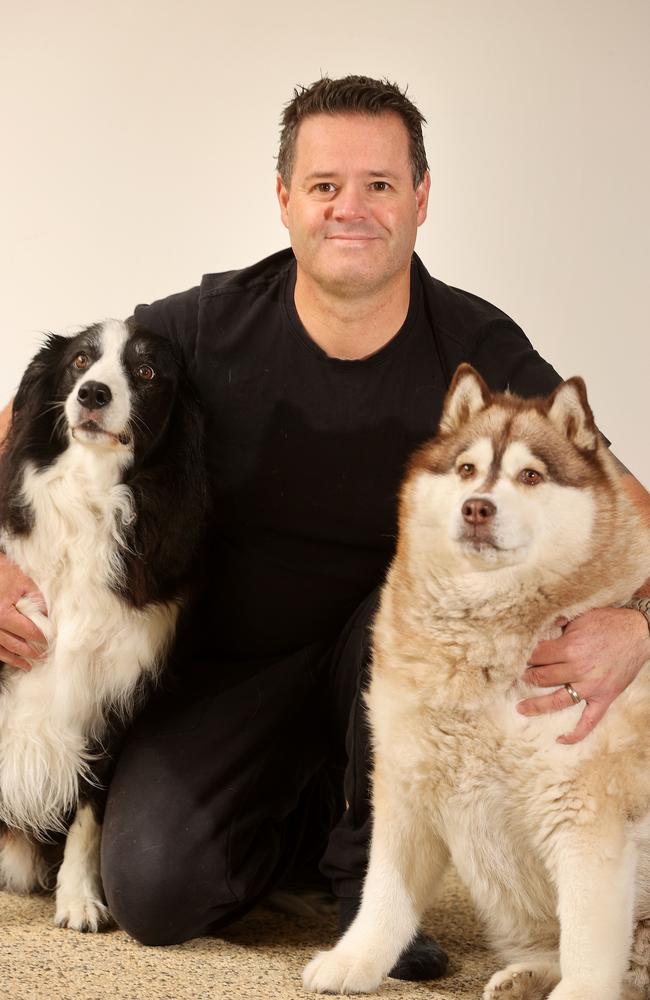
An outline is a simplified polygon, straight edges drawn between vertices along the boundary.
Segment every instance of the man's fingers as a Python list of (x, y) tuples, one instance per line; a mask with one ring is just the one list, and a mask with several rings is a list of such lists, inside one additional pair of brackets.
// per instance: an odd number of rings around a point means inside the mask
[(528, 666), (538, 666), (561, 663), (566, 661), (567, 655), (566, 639), (564, 635), (556, 639), (544, 640), (539, 642), (531, 654), (528, 661)]
[(526, 716), (534, 716), (562, 710), (567, 708), (574, 704), (573, 700), (566, 688), (562, 687), (549, 694), (530, 699), (526, 699), (518, 703), (516, 707), (519, 713)]
[[(526, 683), (539, 687), (551, 687), (567, 683), (567, 664), (555, 664), (548, 666), (528, 667), (523, 673), (522, 678)], [(576, 680), (576, 675), (572, 673), (571, 682)]]
[(7, 634), (34, 646), (36, 652), (45, 648), (47, 644), (46, 639), (41, 630), (36, 626), (32, 620), (13, 607), (3, 613), (0, 629), (0, 642), (2, 642), (1, 636)]
[(43, 651), (35, 648), (20, 637), (4, 629), (0, 629), (0, 647), (7, 651), (14, 657), (34, 659)]
[[(574, 702), (566, 688), (562, 687), (549, 694), (520, 702), (516, 707), (519, 713), (528, 717), (559, 711), (572, 706)], [(602, 718), (607, 710), (608, 704), (594, 701), (586, 704), (579, 721), (573, 731), (558, 737), (557, 742), (569, 745), (579, 742), (587, 736)]]
[(25, 660), (13, 653), (8, 649), (4, 647), (0, 643), (0, 662), (6, 663), (10, 666), (26, 671), (31, 670), (31, 664)]
[(587, 704), (577, 725), (573, 731), (557, 738), (557, 742), (563, 744), (574, 744), (582, 740), (589, 734), (604, 715), (607, 709), (608, 705), (598, 702), (591, 702)]

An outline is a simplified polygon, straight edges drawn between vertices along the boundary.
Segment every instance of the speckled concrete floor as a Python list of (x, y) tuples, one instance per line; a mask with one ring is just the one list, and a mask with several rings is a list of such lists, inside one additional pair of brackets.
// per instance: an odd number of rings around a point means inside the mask
[[(145, 948), (117, 930), (91, 936), (53, 927), (53, 901), (46, 897), (19, 897), (0, 892), (0, 997), (15, 1000), (276, 1000), (305, 1000), (310, 997), (301, 986), (300, 971), (314, 951), (335, 942), (335, 918), (299, 919), (259, 908), (218, 938), (202, 938), (177, 947)], [(496, 959), (485, 949), (477, 922), (463, 892), (451, 877), (438, 903), (429, 914), (426, 925), (442, 942), (451, 957), (451, 969), (445, 980), (429, 984), (409, 984), (387, 979), (379, 995), (388, 998), (427, 998), (431, 1000), (478, 1000), (487, 979), (497, 967)]]

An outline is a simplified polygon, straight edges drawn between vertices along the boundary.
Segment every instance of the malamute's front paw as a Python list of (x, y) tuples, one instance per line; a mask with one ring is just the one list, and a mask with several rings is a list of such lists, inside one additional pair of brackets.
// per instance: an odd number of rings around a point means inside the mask
[(483, 995), (483, 1000), (544, 1000), (557, 981), (558, 976), (552, 974), (550, 970), (546, 972), (535, 969), (522, 963), (511, 965), (493, 975), (485, 988)]
[(83, 932), (97, 932), (112, 924), (112, 919), (108, 910), (103, 902), (96, 898), (80, 896), (76, 898), (61, 898), (58, 892), (56, 904), (55, 924), (60, 927), (64, 927)]
[(376, 965), (360, 957), (356, 954), (346, 951), (337, 946), (333, 950), (319, 952), (303, 971), (303, 985), (307, 990), (321, 993), (348, 994), (376, 992), (383, 978), (382, 970), (377, 970)]

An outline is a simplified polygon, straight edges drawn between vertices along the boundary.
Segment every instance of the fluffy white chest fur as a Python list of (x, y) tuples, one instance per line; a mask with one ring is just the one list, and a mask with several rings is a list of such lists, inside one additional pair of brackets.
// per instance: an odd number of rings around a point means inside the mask
[(29, 597), (21, 600), (20, 609), (33, 619), (49, 640), (45, 658), (35, 661), (30, 673), (4, 668), (0, 704), (0, 818), (10, 826), (40, 832), (60, 828), (62, 817), (75, 806), (79, 779), (86, 771), (90, 741), (101, 732), (106, 707), (129, 708), (141, 678), (156, 671), (174, 628), (179, 606), (175, 602), (151, 604), (142, 610), (133, 607), (111, 589), (119, 575), (120, 528), (133, 518), (130, 491), (119, 483), (119, 456), (97, 455), (73, 444), (49, 467), (40, 472), (28, 467), (23, 479), (23, 496), (34, 512), (34, 528), (28, 535), (0, 537), (8, 556), (39, 584), (49, 612), (46, 617)]
[[(609, 810), (627, 815), (627, 834), (637, 847), (636, 871), (639, 890), (635, 897), (636, 920), (649, 918), (647, 891), (650, 881), (646, 819), (650, 805), (650, 778), (633, 758), (636, 726), (650, 709), (650, 669), (646, 667), (631, 692), (621, 695), (611, 714), (584, 744), (565, 746), (556, 742), (558, 736), (573, 729), (584, 707), (580, 704), (556, 714), (527, 719), (515, 711), (518, 700), (544, 692), (521, 685), (484, 703), (478, 712), (461, 712), (453, 700), (442, 706), (438, 697), (429, 712), (422, 700), (394, 716), (395, 693), (390, 684), (376, 684), (371, 697), (375, 718), (393, 716), (392, 732), (381, 733), (383, 748), (400, 732), (400, 761), (384, 760), (385, 782), (399, 781), (411, 821), (427, 831), (451, 859), (481, 913), (493, 946), (507, 958), (514, 951), (512, 939), (526, 932), (537, 948), (556, 949), (559, 937), (557, 882), (548, 874), (554, 870), (559, 830), (574, 823), (587, 827), (600, 816), (605, 827)], [(609, 888), (605, 882), (599, 901), (607, 907)]]
[[(570, 708), (560, 722), (561, 730), (547, 719), (533, 720), (530, 726), (515, 711), (515, 699), (507, 698), (501, 706), (493, 706), (493, 717), (471, 734), (469, 725), (461, 722), (453, 753), (454, 764), (446, 774), (443, 796), (437, 797), (428, 820), (448, 846), (451, 859), (484, 918), (497, 948), (500, 922), (503, 914), (512, 912), (513, 906), (539, 925), (544, 921), (547, 936), (557, 938), (556, 902), (554, 890), (549, 881), (540, 849), (547, 831), (548, 813), (535, 807), (539, 795), (545, 803), (557, 795), (558, 781), (566, 781), (567, 771), (561, 760), (571, 754), (554, 743), (556, 735), (574, 725), (579, 711)], [(453, 725), (447, 718), (443, 724), (447, 737), (448, 751), (454, 743)], [(527, 791), (522, 794), (522, 777)], [(539, 769), (540, 760), (546, 765)]]

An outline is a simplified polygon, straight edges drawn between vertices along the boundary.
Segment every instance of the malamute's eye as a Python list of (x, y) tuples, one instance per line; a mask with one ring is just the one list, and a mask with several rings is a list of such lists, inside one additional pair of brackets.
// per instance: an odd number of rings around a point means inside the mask
[(136, 375), (141, 379), (145, 381), (152, 381), (155, 377), (155, 371), (150, 365), (144, 364), (139, 366), (136, 370)]
[(80, 352), (73, 360), (73, 366), (78, 370), (83, 370), (89, 367), (90, 363), (90, 359), (88, 355), (84, 352)]
[(459, 467), (458, 472), (459, 476), (463, 479), (469, 479), (474, 475), (475, 471), (475, 466), (470, 463), (464, 463)]
[(523, 469), (519, 476), (520, 481), (526, 485), (534, 486), (540, 483), (543, 479), (542, 475), (534, 469)]

